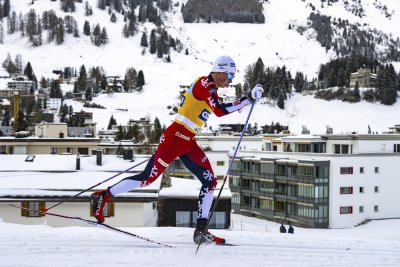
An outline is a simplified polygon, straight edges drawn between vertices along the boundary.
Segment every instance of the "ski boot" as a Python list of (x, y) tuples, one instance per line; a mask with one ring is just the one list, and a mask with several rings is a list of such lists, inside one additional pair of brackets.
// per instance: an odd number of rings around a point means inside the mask
[(216, 236), (207, 231), (206, 231), (203, 236), (203, 233), (207, 224), (207, 219), (198, 219), (197, 222), (196, 228), (194, 232), (193, 239), (194, 243), (198, 244), (200, 243), (207, 244), (214, 243), (218, 245), (223, 244), (225, 243), (225, 239)]
[(92, 207), (92, 211), (94, 216), (98, 221), (99, 223), (103, 223), (105, 220), (103, 212), (103, 209), (107, 201), (108, 201), (112, 199), (112, 195), (110, 193), (108, 189), (106, 190), (98, 191), (91, 194), (90, 199)]

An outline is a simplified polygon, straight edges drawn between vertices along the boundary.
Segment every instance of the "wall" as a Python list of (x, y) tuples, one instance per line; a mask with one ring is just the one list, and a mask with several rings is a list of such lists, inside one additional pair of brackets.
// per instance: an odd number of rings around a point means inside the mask
[[(157, 209), (153, 207), (153, 203), (127, 203), (115, 202), (115, 216), (107, 218), (105, 222), (113, 226), (124, 227), (152, 227), (156, 226), (157, 216)], [(22, 202), (0, 202), (0, 218), (7, 223), (28, 224), (46, 224), (52, 226), (62, 227), (67, 226), (86, 226), (88, 225), (52, 216), (34, 217), (22, 217), (20, 209), (14, 208), (7, 205), (10, 204), (14, 204), (20, 206)], [(81, 217), (86, 219), (95, 220), (95, 218), (90, 216), (90, 206), (89, 202), (76, 202), (72, 203), (64, 203), (48, 211), (64, 215)], [(50, 207), (58, 202), (46, 202), (46, 207)]]
[[(384, 156), (348, 156), (332, 157), (330, 171), (330, 215), (329, 213), (330, 220), (329, 227), (333, 228), (352, 227), (368, 219), (376, 219), (400, 217), (400, 210), (398, 206), (400, 202), (400, 195), (398, 191), (400, 184), (400, 179), (398, 175), (400, 172), (400, 155)], [(352, 214), (340, 214), (340, 206), (352, 206), (353, 210)], [(340, 167), (353, 167), (353, 174), (340, 175)], [(353, 194), (340, 194), (340, 187), (348, 187), (353, 186)], [(365, 208), (363, 214), (358, 210), (361, 205)], [(379, 193), (374, 192), (374, 186), (379, 186)], [(374, 205), (378, 205), (379, 211), (375, 213), (374, 209)], [(379, 173), (375, 173), (374, 167), (379, 167)], [(360, 167), (364, 167), (364, 173), (360, 173)], [(360, 193), (360, 187), (364, 187), (364, 193)]]

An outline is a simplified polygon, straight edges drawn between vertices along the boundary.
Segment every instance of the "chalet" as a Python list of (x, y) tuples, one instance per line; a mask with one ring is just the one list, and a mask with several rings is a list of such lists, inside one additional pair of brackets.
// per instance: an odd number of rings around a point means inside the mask
[(356, 85), (357, 83), (358, 85), (358, 87), (374, 87), (376, 81), (377, 75), (370, 72), (372, 71), (368, 68), (361, 68), (355, 73), (351, 73), (350, 78), (350, 87), (354, 88)]

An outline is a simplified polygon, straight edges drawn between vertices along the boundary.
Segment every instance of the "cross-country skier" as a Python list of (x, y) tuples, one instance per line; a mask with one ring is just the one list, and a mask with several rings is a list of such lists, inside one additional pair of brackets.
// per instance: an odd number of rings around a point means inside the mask
[[(99, 222), (105, 222), (103, 211), (105, 203), (117, 195), (138, 188), (147, 186), (156, 180), (168, 166), (172, 162), (179, 157), (184, 164), (202, 183), (198, 200), (198, 207), (197, 224), (194, 234), (193, 239), (196, 244), (200, 243), (201, 237), (206, 225), (213, 198), (213, 192), (217, 184), (217, 179), (206, 155), (198, 145), (195, 139), (196, 132), (203, 128), (211, 113), (220, 117), (238, 110), (260, 98), (264, 90), (260, 85), (256, 85), (247, 96), (242, 97), (231, 103), (223, 103), (216, 92), (218, 88), (227, 87), (232, 81), (235, 76), (236, 66), (232, 58), (228, 56), (220, 56), (214, 61), (210, 75), (197, 78), (186, 91), (183, 96), (175, 120), (165, 131), (161, 137), (159, 145), (142, 172), (136, 175), (128, 177), (102, 191), (95, 192), (90, 196), (94, 215)], [(225, 243), (225, 239), (217, 237), (206, 231), (202, 242), (208, 243), (212, 242)]]

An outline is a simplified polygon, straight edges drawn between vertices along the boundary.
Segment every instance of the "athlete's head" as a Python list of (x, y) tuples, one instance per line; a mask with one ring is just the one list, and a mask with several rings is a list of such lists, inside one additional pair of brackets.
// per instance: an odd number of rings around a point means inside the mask
[(231, 83), (233, 78), (235, 77), (236, 69), (236, 65), (233, 59), (229, 56), (224, 55), (226, 56), (220, 56), (214, 61), (213, 66), (211, 72), (212, 76), (217, 87), (226, 87)]

